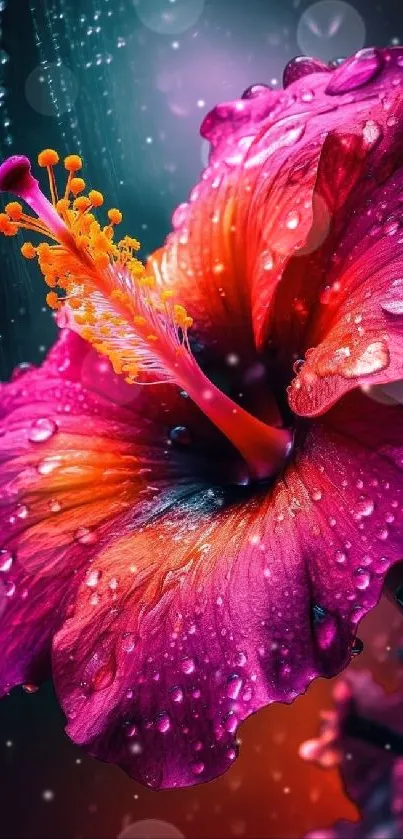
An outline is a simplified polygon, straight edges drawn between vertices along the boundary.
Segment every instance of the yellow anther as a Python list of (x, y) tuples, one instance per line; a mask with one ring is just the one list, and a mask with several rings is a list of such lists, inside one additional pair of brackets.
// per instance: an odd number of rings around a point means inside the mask
[(69, 297), (68, 302), (69, 306), (73, 309), (77, 309), (81, 308), (82, 304), (82, 300), (78, 299), (80, 298)]
[(179, 304), (175, 304), (173, 308), (174, 314), (174, 319), (176, 324), (180, 326), (184, 326), (188, 316), (186, 310), (183, 306)]
[(95, 251), (105, 251), (109, 250), (110, 242), (104, 233), (98, 232), (92, 237), (91, 244)]
[(157, 336), (153, 334), (149, 334), (148, 336), (147, 334), (147, 340), (151, 342), (155, 342), (159, 340)]
[(84, 190), (86, 185), (84, 180), (82, 178), (78, 177), (73, 177), (70, 183), (70, 190), (75, 197), (77, 195)]
[(143, 316), (135, 316), (134, 315), (133, 320), (134, 325), (138, 326), (142, 326), (146, 325), (147, 321), (146, 320)]
[(170, 289), (166, 289), (161, 292), (160, 298), (161, 296), (161, 301), (163, 302), (167, 301), (173, 297), (174, 297), (174, 291)]
[(144, 287), (151, 288), (153, 288), (155, 284), (155, 281), (153, 277), (148, 276), (140, 279), (140, 285)]
[(73, 203), (73, 208), (79, 212), (83, 212), (88, 209), (91, 205), (91, 203), (90, 199), (84, 196), (75, 199)]
[(43, 168), (46, 167), (50, 167), (56, 165), (59, 161), (59, 155), (55, 150), (51, 149), (45, 149), (39, 153), (38, 158), (38, 162), (39, 166)]
[(108, 218), (111, 223), (115, 225), (120, 223), (122, 220), (122, 214), (119, 210), (115, 208), (111, 208), (108, 212)]
[(56, 208), (59, 213), (64, 213), (68, 210), (70, 203), (68, 199), (63, 198), (58, 201), (56, 205)]
[(102, 269), (103, 268), (107, 268), (110, 263), (109, 257), (108, 257), (107, 253), (103, 252), (97, 252), (94, 256), (94, 260), (97, 266)]
[(53, 292), (49, 292), (46, 296), (46, 301), (49, 307), (55, 310), (57, 310), (61, 308), (61, 302), (58, 297), (56, 293), (56, 292), (51, 291)]
[(24, 257), (28, 259), (32, 259), (36, 257), (37, 252), (35, 247), (29, 242), (23, 244), (21, 248), (21, 252)]
[(51, 274), (44, 274), (44, 280), (47, 286), (51, 288), (55, 288), (57, 285), (57, 281), (55, 276)]
[(96, 190), (91, 190), (89, 194), (89, 198), (91, 203), (94, 207), (98, 207), (102, 205), (104, 201), (104, 197), (103, 197), (102, 193)]
[(66, 157), (64, 161), (64, 166), (67, 171), (72, 173), (78, 171), (82, 168), (82, 160), (80, 156), (72, 154)]
[(10, 219), (17, 222), (21, 218), (23, 211), (22, 205), (18, 202), (11, 202), (6, 205), (5, 210)]

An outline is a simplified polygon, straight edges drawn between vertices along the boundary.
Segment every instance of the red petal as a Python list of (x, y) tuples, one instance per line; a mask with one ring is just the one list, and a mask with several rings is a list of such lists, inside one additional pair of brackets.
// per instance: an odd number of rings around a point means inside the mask
[[(235, 352), (242, 356), (252, 353), (254, 340), (260, 348), (267, 339), (271, 325), (276, 321), (275, 292), (295, 254), (302, 269), (307, 252), (311, 254), (319, 249), (333, 225), (333, 217), (342, 206), (342, 194), (337, 192), (339, 176), (335, 167), (329, 170), (331, 178), (324, 196), (318, 191), (314, 194), (318, 170), (327, 155), (322, 145), (329, 134), (343, 135), (349, 140), (354, 135), (366, 147), (365, 154), (378, 142), (370, 128), (376, 108), (379, 124), (390, 137), (393, 99), (402, 75), (402, 50), (385, 50), (380, 53), (363, 52), (329, 74), (328, 70), (304, 75), (283, 91), (273, 92), (262, 87), (247, 98), (217, 106), (204, 122), (201, 133), (211, 141), (210, 160), (200, 184), (192, 191), (189, 204), (180, 206), (174, 217), (174, 230), (163, 249), (155, 254), (153, 264), (176, 289), (193, 317), (202, 340), (222, 353)], [(340, 167), (347, 196), (362, 170), (355, 171), (353, 165), (357, 150), (350, 155), (346, 149)], [(297, 305), (294, 320), (296, 330), (301, 328), (301, 313)], [(366, 172), (375, 160), (381, 172), (382, 161), (380, 156), (369, 159)], [(334, 245), (334, 238), (328, 237), (329, 249)]]
[[(0, 639), (4, 651), (0, 665), (0, 691), (5, 692), (16, 684), (36, 681), (47, 673), (50, 640), (64, 613), (66, 592), (75, 587), (86, 572), (90, 572), (92, 558), (106, 538), (112, 538), (114, 529), (122, 528), (128, 513), (132, 522), (152, 505), (154, 510), (158, 509), (161, 488), (169, 481), (180, 495), (195, 466), (191, 454), (168, 445), (169, 428), (180, 424), (202, 449), (206, 433), (210, 450), (214, 437), (209, 436), (208, 425), (190, 402), (184, 399), (172, 387), (159, 389), (159, 399), (150, 400), (150, 389), (130, 386), (114, 375), (109, 365), (72, 332), (66, 331), (42, 367), (24, 374), (0, 390), (0, 507), (2, 523), (0, 541)], [(168, 503), (164, 492), (163, 503)]]
[(327, 277), (327, 290), (318, 309), (316, 319), (307, 340), (314, 348), (310, 349), (305, 362), (291, 387), (289, 397), (292, 409), (302, 415), (311, 416), (323, 413), (344, 394), (359, 386), (367, 387), (395, 381), (403, 377), (403, 238), (401, 193), (403, 186), (403, 168), (367, 199), (359, 212), (350, 218), (346, 233), (334, 256)]

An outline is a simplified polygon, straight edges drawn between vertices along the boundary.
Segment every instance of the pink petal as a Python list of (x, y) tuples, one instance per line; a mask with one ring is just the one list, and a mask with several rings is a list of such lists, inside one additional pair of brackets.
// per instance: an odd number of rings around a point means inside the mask
[(378, 451), (370, 449), (358, 418), (369, 414), (365, 396), (360, 405), (353, 401), (344, 410), (350, 424), (341, 431), (339, 412), (332, 412), (328, 426), (318, 422), (299, 448), (294, 462), (272, 490), (263, 489), (253, 498), (214, 490), (198, 493), (136, 530), (128, 530), (100, 552), (92, 567), (97, 573), (96, 600), (91, 601), (86, 583), (80, 585), (67, 619), (54, 640), (54, 672), (57, 691), (68, 720), (67, 732), (92, 755), (121, 765), (131, 776), (152, 787), (185, 786), (208, 780), (227, 770), (237, 753), (237, 726), (252, 713), (272, 701), (291, 702), (318, 675), (331, 676), (347, 664), (358, 621), (377, 603), (387, 569), (402, 553), (402, 522), (399, 513), (403, 498), (401, 470), (402, 409), (377, 406)]
[[(91, 593), (91, 562), (103, 542), (113, 537), (114, 529), (122, 528), (129, 514), (131, 523), (152, 505), (154, 510), (170, 498), (160, 492), (168, 483), (176, 486), (176, 496), (184, 492), (194, 466), (190, 445), (169, 442), (170, 428), (183, 426), (189, 438), (193, 435), (201, 449), (206, 445), (211, 447), (214, 436), (195, 408), (172, 388), (161, 388), (158, 399), (150, 400), (150, 389), (130, 386), (113, 374), (109, 365), (72, 332), (66, 330), (42, 367), (25, 373), (0, 389), (0, 506), (1, 516), (0, 557), (0, 635), (3, 654), (0, 664), (0, 692), (6, 692), (16, 684), (36, 681), (49, 673), (48, 653), (52, 634), (61, 622), (65, 609), (66, 594), (85, 576)], [(218, 458), (216, 468), (222, 470), (224, 462)]]

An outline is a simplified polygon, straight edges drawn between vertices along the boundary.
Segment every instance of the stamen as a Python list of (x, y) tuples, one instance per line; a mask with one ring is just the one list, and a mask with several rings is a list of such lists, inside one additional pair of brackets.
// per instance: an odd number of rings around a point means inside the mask
[(288, 431), (269, 426), (249, 414), (217, 389), (200, 369), (190, 350), (188, 332), (193, 322), (186, 309), (158, 275), (150, 277), (143, 264), (135, 255), (140, 246), (137, 239), (126, 236), (116, 243), (114, 239), (114, 227), (122, 221), (122, 213), (114, 207), (107, 212), (109, 224), (102, 226), (90, 210), (103, 206), (103, 194), (95, 189), (75, 199), (71, 207), (69, 195), (76, 196), (85, 189), (85, 181), (74, 174), (82, 168), (81, 158), (72, 154), (63, 161), (68, 175), (63, 199), (59, 200), (53, 168), (59, 159), (56, 151), (47, 148), (38, 157), (39, 165), (48, 170), (52, 204), (46, 199), (32, 175), (28, 158), (14, 156), (0, 165), (0, 190), (12, 192), (26, 201), (39, 218), (26, 215), (18, 202), (10, 202), (0, 216), (0, 233), (13, 236), (21, 229), (31, 230), (50, 239), (55, 244), (43, 243), (35, 248), (29, 241), (22, 246), (21, 252), (28, 260), (37, 257), (46, 285), (51, 289), (46, 296), (47, 304), (54, 310), (65, 309), (70, 326), (111, 361), (115, 373), (123, 375), (129, 384), (151, 376), (153, 380), (177, 383), (236, 447), (247, 462), (252, 476), (260, 479), (268, 477), (280, 468), (292, 444)]

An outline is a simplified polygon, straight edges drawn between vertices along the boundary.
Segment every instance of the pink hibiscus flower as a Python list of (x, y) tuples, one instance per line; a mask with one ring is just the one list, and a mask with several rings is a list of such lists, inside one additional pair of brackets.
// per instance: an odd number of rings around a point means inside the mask
[(59, 310), (66, 328), (43, 365), (2, 386), (1, 489), (2, 517), (1, 690), (51, 676), (67, 719), (67, 733), (93, 755), (119, 764), (133, 777), (155, 788), (188, 785), (211, 779), (227, 769), (236, 756), (238, 725), (249, 715), (272, 701), (291, 702), (318, 676), (335, 675), (359, 648), (355, 639), (358, 621), (378, 602), (387, 570), (402, 556), (402, 503), (403, 407), (378, 389), (401, 379), (403, 367), (402, 99), (403, 51), (365, 50), (333, 70), (310, 59), (298, 59), (285, 69), (285, 90), (252, 87), (237, 101), (218, 106), (204, 121), (201, 132), (212, 142), (209, 164), (189, 199), (173, 216), (174, 230), (146, 268), (136, 259), (137, 241), (126, 236), (116, 245), (113, 228), (122, 220), (118, 209), (109, 210), (106, 227), (92, 213), (104, 200), (97, 190), (86, 195), (77, 155), (65, 159), (68, 179), (64, 197), (58, 199), (54, 170), (59, 156), (49, 149), (38, 156), (49, 172), (51, 203), (41, 193), (25, 157), (12, 157), (0, 167), (0, 187), (25, 200), (36, 216), (26, 215), (16, 200), (0, 216), (1, 231), (11, 235), (22, 227), (46, 237), (51, 244), (23, 245), (24, 256), (37, 257), (49, 288), (48, 303)]

